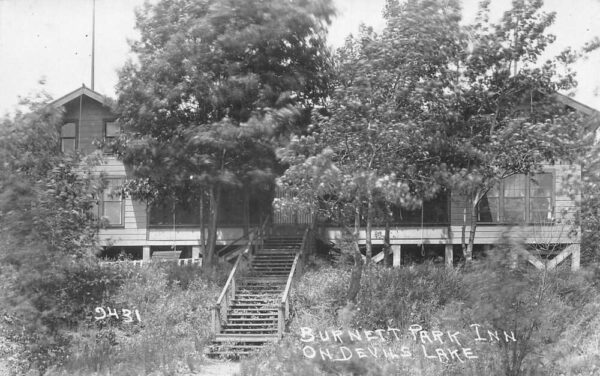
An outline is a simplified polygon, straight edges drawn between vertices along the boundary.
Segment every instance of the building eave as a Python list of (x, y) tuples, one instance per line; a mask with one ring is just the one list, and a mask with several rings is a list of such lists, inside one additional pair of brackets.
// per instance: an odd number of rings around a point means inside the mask
[(577, 111), (582, 113), (588, 116), (595, 117), (600, 117), (600, 111), (595, 109), (576, 100), (566, 95), (559, 93), (554, 93), (553, 95), (556, 100), (561, 103), (572, 108)]
[(110, 101), (108, 98), (101, 94), (88, 88), (83, 85), (83, 86), (55, 100), (48, 105), (55, 107), (61, 107), (70, 102), (84, 95), (102, 104), (103, 106), (110, 107)]

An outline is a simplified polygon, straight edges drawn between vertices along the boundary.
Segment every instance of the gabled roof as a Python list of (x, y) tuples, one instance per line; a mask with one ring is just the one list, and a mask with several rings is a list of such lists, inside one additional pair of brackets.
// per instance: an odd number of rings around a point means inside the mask
[(108, 98), (99, 93), (88, 88), (83, 84), (82, 87), (75, 90), (67, 94), (62, 97), (57, 99), (50, 103), (50, 105), (56, 107), (60, 107), (83, 95), (85, 95), (90, 98), (108, 107), (110, 102)]
[(566, 95), (558, 93), (554, 93), (554, 98), (561, 103), (572, 108), (577, 111), (582, 113), (588, 116), (600, 116), (600, 111), (595, 109), (580, 102), (579, 102), (572, 98)]

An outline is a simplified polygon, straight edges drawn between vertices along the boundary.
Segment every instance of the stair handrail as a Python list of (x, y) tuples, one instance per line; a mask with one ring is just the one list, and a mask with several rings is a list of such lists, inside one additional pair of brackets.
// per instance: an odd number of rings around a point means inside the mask
[(226, 313), (230, 305), (230, 302), (235, 298), (236, 282), (236, 277), (242, 261), (244, 258), (248, 264), (252, 256), (252, 249), (255, 244), (263, 241), (267, 222), (268, 222), (269, 216), (267, 216), (260, 227), (255, 229), (249, 233), (247, 246), (244, 251), (239, 254), (229, 275), (225, 285), (216, 303), (213, 307), (212, 314), (212, 326), (215, 334), (219, 333), (221, 328), (221, 314), (223, 308)]
[(236, 244), (242, 240), (250, 237), (256, 230), (256, 228), (249, 233), (241, 236), (236, 239), (232, 242), (221, 249), (217, 252), (219, 258), (224, 257), (226, 256), (221, 256), (222, 253), (224, 255), (226, 250), (233, 247)]
[(285, 327), (285, 323), (289, 318), (289, 293), (291, 288), (292, 282), (298, 268), (298, 264), (301, 257), (305, 251), (305, 248), (307, 244), (309, 231), (309, 227), (307, 227), (303, 235), (301, 246), (299, 252), (296, 253), (286, 284), (283, 294), (282, 293), (281, 303), (278, 309), (278, 335), (281, 339)]
[(231, 300), (233, 300), (235, 296), (235, 276), (239, 268), (239, 266), (243, 258), (247, 257), (253, 244), (253, 234), (250, 234), (250, 238), (246, 248), (243, 252), (239, 254), (220, 295), (216, 303), (213, 307), (212, 317), (211, 318), (213, 330), (215, 334), (219, 333), (221, 329), (221, 317), (222, 308), (225, 308), (225, 313), (230, 305)]

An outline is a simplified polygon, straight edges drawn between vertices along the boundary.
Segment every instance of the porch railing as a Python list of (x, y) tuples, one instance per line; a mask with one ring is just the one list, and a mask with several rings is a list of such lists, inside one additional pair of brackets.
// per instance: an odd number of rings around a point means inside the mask
[(253, 254), (258, 250), (262, 248), (264, 241), (263, 239), (267, 231), (266, 227), (269, 219), (268, 216), (259, 228), (257, 228), (250, 233), (247, 245), (243, 251), (238, 256), (230, 273), (226, 283), (215, 305), (213, 306), (211, 319), (213, 331), (216, 334), (220, 332), (223, 323), (226, 319), (228, 310), (232, 302), (235, 298), (236, 284), (242, 270), (248, 267), (251, 262)]
[(311, 233), (309, 227), (307, 227), (304, 233), (300, 249), (296, 254), (287, 281), (278, 310), (278, 336), (281, 338), (285, 329), (286, 322), (289, 320), (290, 314), (289, 294), (293, 285), (302, 273), (303, 265), (305, 262), (308, 251), (307, 249), (310, 245), (310, 237)]
[(138, 266), (140, 267), (155, 264), (158, 262), (171, 263), (175, 263), (179, 266), (185, 266), (189, 265), (202, 266), (202, 258), (183, 258), (185, 259), (161, 260), (134, 260), (112, 261), (100, 261), (99, 264), (102, 267), (119, 267), (129, 265)]

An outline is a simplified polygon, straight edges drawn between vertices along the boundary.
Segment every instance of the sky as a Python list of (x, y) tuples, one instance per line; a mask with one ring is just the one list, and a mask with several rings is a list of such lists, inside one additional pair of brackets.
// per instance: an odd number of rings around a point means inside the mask
[[(84, 85), (91, 87), (91, 62), (92, 0), (0, 0), (0, 115), (14, 110), (20, 96), (25, 97), (42, 90), (41, 80), (45, 81), (43, 88), (55, 99)], [(134, 9), (142, 4), (145, 0), (96, 0), (96, 30), (95, 91), (114, 98), (118, 70), (130, 56), (128, 41), (138, 37), (135, 27)], [(550, 31), (558, 37), (549, 53), (555, 55), (567, 46), (578, 48), (595, 36), (600, 36), (600, 0), (545, 0), (545, 10), (557, 12), (557, 21)], [(338, 9), (338, 15), (331, 25), (329, 33), (329, 43), (334, 47), (340, 46), (349, 33), (356, 33), (361, 23), (372, 26), (377, 30), (381, 30), (384, 24), (381, 12), (386, 0), (334, 0)], [(589, 58), (576, 66), (579, 85), (574, 97), (578, 101), (600, 110), (600, 51), (594, 51)], [(472, 19), (476, 11), (477, 0), (463, 0), (464, 20)], [(492, 5), (493, 15), (499, 16), (510, 4), (510, 0), (493, 0)]]

